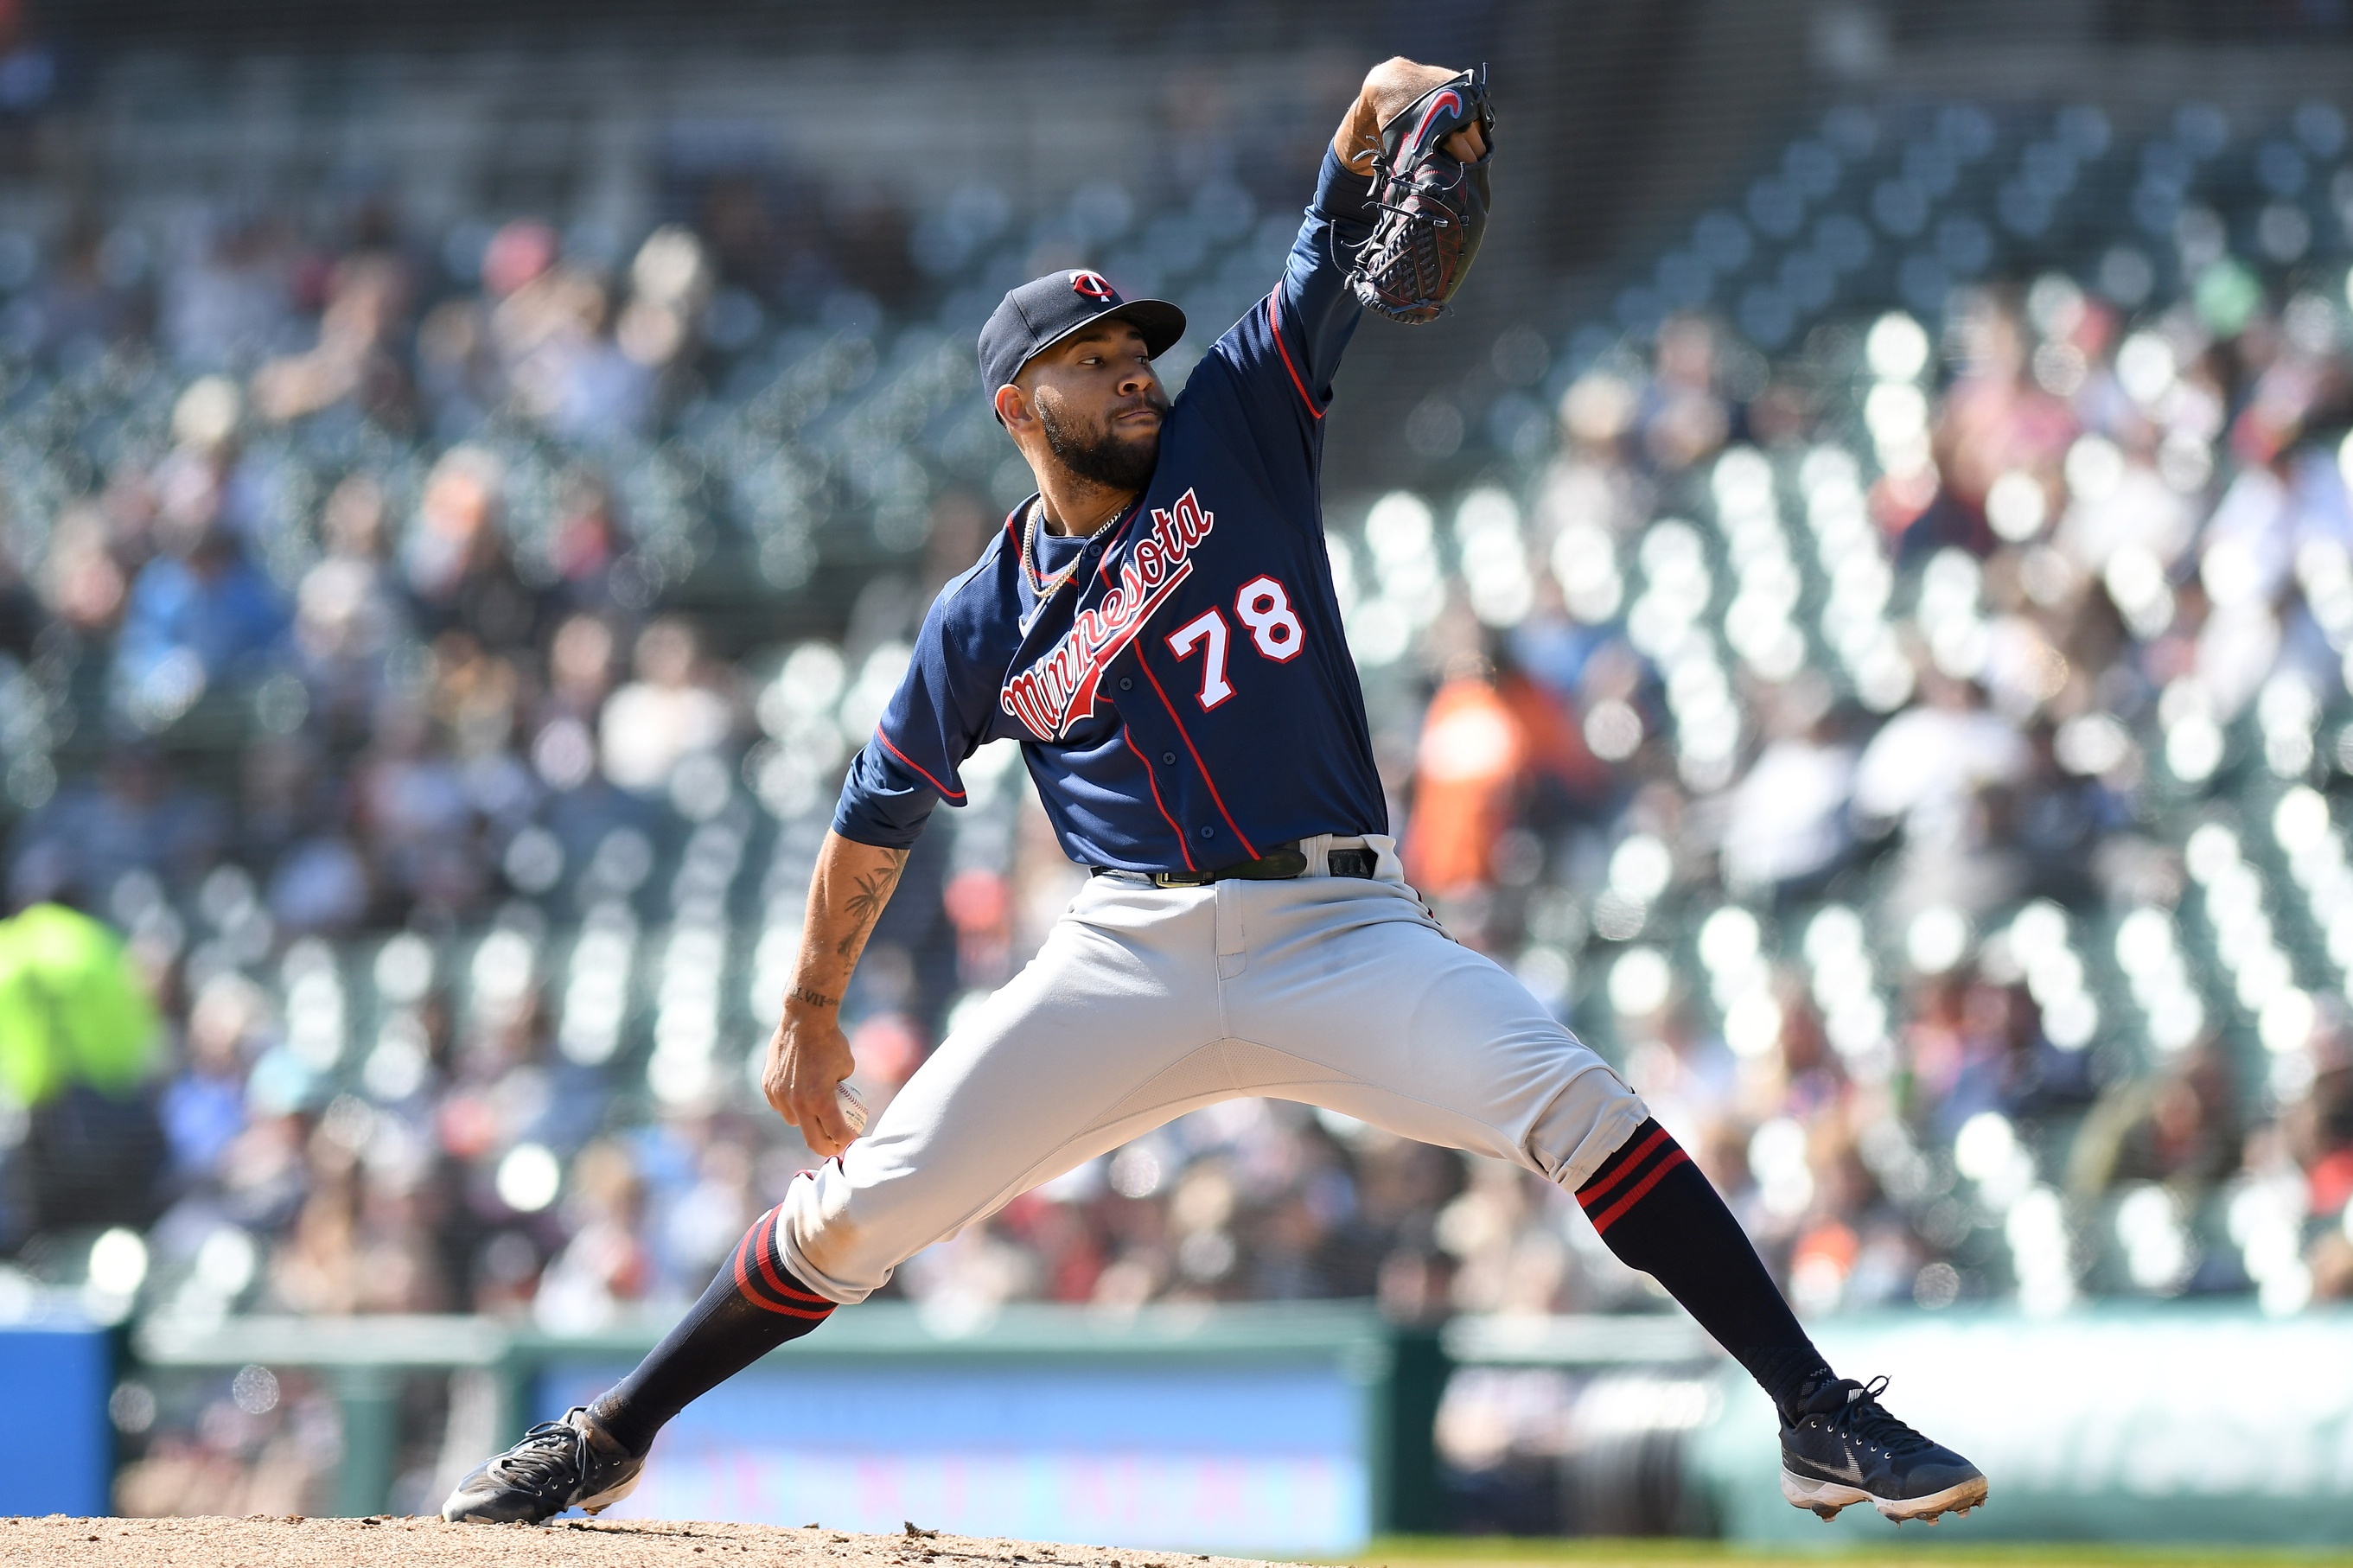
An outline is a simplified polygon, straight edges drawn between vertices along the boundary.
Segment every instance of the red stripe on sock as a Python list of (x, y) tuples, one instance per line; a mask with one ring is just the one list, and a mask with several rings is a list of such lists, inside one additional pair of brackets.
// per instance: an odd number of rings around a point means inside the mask
[(1663, 1127), (1657, 1129), (1614, 1171), (1606, 1177), (1590, 1182), (1577, 1194), (1579, 1202), (1589, 1209), (1592, 1204), (1606, 1196), (1611, 1189), (1635, 1173), (1644, 1159), (1662, 1142), (1671, 1141)]
[(758, 1231), (765, 1227), (765, 1233), (760, 1237), (757, 1250), (757, 1260), (762, 1277), (774, 1290), (785, 1297), (815, 1304), (833, 1305), (830, 1300), (799, 1288), (797, 1281), (788, 1285), (771, 1263), (772, 1244), (779, 1207), (769, 1211), (754, 1229)]
[[(736, 1262), (736, 1278), (739, 1293), (753, 1304), (769, 1312), (805, 1319), (821, 1319), (830, 1314), (837, 1303), (823, 1301), (819, 1308), (804, 1308), (771, 1300), (756, 1281), (746, 1275), (740, 1251)], [(808, 1300), (822, 1301), (818, 1297)]]
[(1608, 1227), (1629, 1208), (1648, 1194), (1665, 1175), (1679, 1165), (1690, 1163), (1688, 1153), (1676, 1146), (1670, 1155), (1661, 1160), (1648, 1174), (1602, 1214), (1591, 1217), (1597, 1235), (1605, 1234)]
[[(828, 1315), (838, 1303), (786, 1286), (776, 1280), (766, 1258), (767, 1243), (762, 1233), (763, 1226), (772, 1226), (776, 1210), (771, 1210), (739, 1244), (733, 1258), (733, 1274), (739, 1293), (764, 1310), (805, 1319), (821, 1319)], [(771, 1287), (780, 1294), (818, 1305), (818, 1310), (809, 1310), (769, 1300), (765, 1290), (757, 1286), (747, 1266), (747, 1257), (757, 1246), (761, 1283)]]
[(765, 1307), (770, 1305), (754, 1289), (747, 1269), (744, 1245), (740, 1243), (733, 1258), (733, 1274), (738, 1292), (756, 1304)]

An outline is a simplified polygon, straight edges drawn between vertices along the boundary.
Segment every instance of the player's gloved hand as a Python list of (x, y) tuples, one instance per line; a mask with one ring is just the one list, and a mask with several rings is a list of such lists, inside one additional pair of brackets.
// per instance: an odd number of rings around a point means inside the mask
[(1349, 287), (1362, 305), (1405, 323), (1429, 322), (1445, 314), (1480, 247), (1490, 212), (1488, 169), (1493, 122), (1484, 68), (1456, 73), (1394, 58), (1368, 73), (1357, 100), (1335, 137), (1335, 151), (1350, 167), (1369, 175), (1377, 215), (1372, 234), (1347, 261)]
[[(1347, 166), (1359, 174), (1369, 173), (1381, 153), (1382, 131), (1417, 100), (1462, 74), (1455, 70), (1415, 62), (1397, 57), (1382, 63), (1367, 74), (1357, 99), (1335, 137), (1335, 149)], [(1440, 145), (1445, 153), (1466, 165), (1484, 159), (1488, 149), (1483, 124), (1475, 119), (1444, 139)]]
[(856, 1135), (839, 1097), (839, 1086), (854, 1071), (854, 1057), (839, 1024), (836, 1005), (816, 1005), (789, 1000), (767, 1049), (761, 1079), (765, 1098), (787, 1123), (797, 1127), (813, 1152), (826, 1159), (845, 1151)]

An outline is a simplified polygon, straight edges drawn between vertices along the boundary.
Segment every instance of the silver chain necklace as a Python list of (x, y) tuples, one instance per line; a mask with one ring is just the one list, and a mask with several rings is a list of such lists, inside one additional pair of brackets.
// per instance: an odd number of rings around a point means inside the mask
[[(1085, 552), (1084, 543), (1071, 560), (1049, 579), (1039, 568), (1036, 549), (1037, 530), (1043, 513), (1042, 495), (1029, 509), (1026, 521), (1022, 551), (1024, 564), (1037, 599), (1037, 611), (1042, 611), (1046, 605), (1072, 576), (1083, 563)], [(1085, 537), (1090, 543), (1106, 524), (1131, 502), (1123, 501), (1116, 504)]]

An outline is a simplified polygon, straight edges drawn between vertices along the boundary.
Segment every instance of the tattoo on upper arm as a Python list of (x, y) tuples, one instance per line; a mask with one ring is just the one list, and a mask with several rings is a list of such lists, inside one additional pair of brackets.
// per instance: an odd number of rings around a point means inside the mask
[(837, 956), (849, 957), (860, 947), (880, 915), (903, 869), (908, 851), (895, 850), (889, 863), (854, 879), (855, 890), (845, 900), (844, 911), (853, 922), (836, 945)]

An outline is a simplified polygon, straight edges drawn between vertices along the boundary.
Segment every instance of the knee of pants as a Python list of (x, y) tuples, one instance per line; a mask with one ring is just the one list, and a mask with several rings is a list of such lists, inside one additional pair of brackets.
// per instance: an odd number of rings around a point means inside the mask
[(1525, 1148), (1531, 1162), (1553, 1181), (1573, 1192), (1583, 1184), (1651, 1113), (1641, 1100), (1608, 1066), (1596, 1062), (1571, 1079), (1531, 1122)]
[(866, 1211), (871, 1209), (838, 1160), (828, 1160), (815, 1170), (801, 1172), (792, 1182), (779, 1212), (776, 1235), (785, 1265), (810, 1290), (846, 1306), (858, 1303), (888, 1281), (895, 1267), (913, 1247), (900, 1251), (885, 1233), (892, 1227), (872, 1224)]

